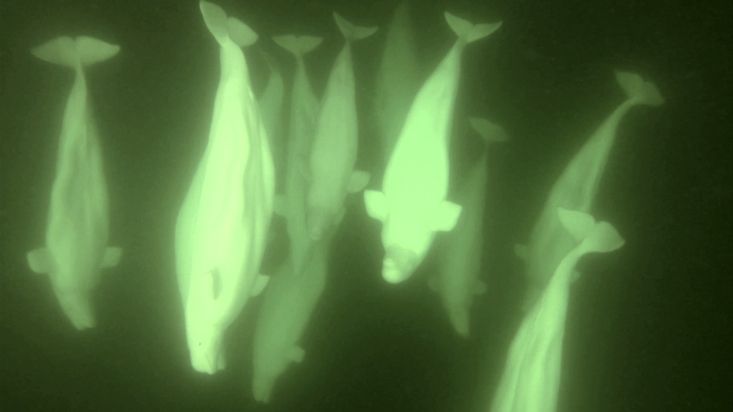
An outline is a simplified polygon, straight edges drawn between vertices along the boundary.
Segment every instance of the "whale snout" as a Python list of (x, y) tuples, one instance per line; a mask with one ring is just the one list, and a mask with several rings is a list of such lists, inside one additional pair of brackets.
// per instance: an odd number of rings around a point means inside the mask
[(196, 371), (207, 374), (213, 374), (225, 368), (225, 362), (219, 347), (212, 345), (204, 345), (203, 343), (198, 348), (191, 348), (191, 362), (192, 366)]
[(307, 225), (308, 233), (311, 239), (315, 241), (322, 239), (324, 235), (327, 230), (328, 220), (326, 214), (321, 210), (311, 210), (307, 218)]
[(314, 225), (309, 228), (309, 235), (311, 239), (315, 241), (320, 240), (323, 236), (323, 232), (324, 232), (322, 227)]
[(453, 307), (449, 312), (449, 318), (456, 332), (461, 336), (465, 338), (468, 338), (470, 334), (470, 328), (469, 315), (467, 310), (465, 306)]
[(64, 313), (77, 330), (82, 330), (92, 328), (96, 326), (96, 320), (92, 309), (89, 300), (82, 296), (75, 294), (65, 295), (59, 296), (59, 302)]
[(253, 396), (256, 401), (262, 403), (269, 403), (272, 394), (272, 390), (274, 382), (274, 377), (269, 374), (264, 374), (260, 373), (255, 375), (253, 381), (252, 388), (253, 392)]
[(312, 241), (320, 241), (332, 235), (335, 229), (340, 223), (343, 213), (335, 213), (329, 208), (324, 208), (314, 207), (309, 209), (306, 219), (308, 234)]
[(389, 283), (397, 284), (404, 281), (410, 277), (416, 268), (418, 261), (416, 253), (406, 249), (398, 247), (392, 247), (387, 250), (383, 263), (383, 278)]
[(204, 321), (197, 322), (187, 319), (187, 335), (191, 364), (194, 370), (207, 374), (213, 374), (225, 368), (226, 364), (222, 346), (222, 335), (219, 329), (208, 324)]

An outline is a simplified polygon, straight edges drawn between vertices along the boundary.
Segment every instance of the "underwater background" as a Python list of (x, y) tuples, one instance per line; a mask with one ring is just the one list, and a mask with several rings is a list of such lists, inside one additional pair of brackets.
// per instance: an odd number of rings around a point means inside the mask
[[(302, 341), (307, 351), (305, 362), (290, 368), (277, 384), (271, 405), (257, 405), (251, 395), (251, 326), (257, 298), (228, 331), (229, 368), (213, 376), (198, 374), (190, 367), (174, 268), (173, 237), (176, 215), (205, 145), (219, 69), (216, 45), (202, 21), (196, 0), (175, 0), (0, 0), (0, 410), (240, 410), (263, 411), (487, 411), (504, 364), (506, 351), (521, 317), (522, 267), (511, 251), (514, 243), (525, 241), (551, 186), (571, 156), (622, 96), (613, 78), (613, 69), (634, 70), (655, 81), (667, 101), (660, 108), (633, 110), (621, 124), (593, 212), (615, 225), (627, 243), (615, 253), (588, 258), (582, 263), (585, 276), (571, 288), (558, 411), (730, 411), (733, 282), (731, 275), (733, 91), (733, 3), (726, 1), (499, 0), (411, 1), (425, 77), (455, 40), (442, 17), (445, 9), (476, 22), (503, 20), (503, 27), (489, 39), (468, 47), (464, 55), (451, 156), (455, 182), (475, 158), (476, 139), (467, 139), (461, 125), (468, 115), (489, 116), (507, 129), (512, 141), (491, 147), (482, 277), (489, 289), (472, 306), (472, 338), (465, 340), (454, 334), (436, 297), (424, 281), (435, 265), (431, 254), (411, 281), (390, 286), (379, 277), (382, 252), (378, 225), (366, 216), (360, 194), (347, 199), (348, 211), (334, 243), (327, 287)], [(88, 34), (122, 46), (118, 57), (86, 71), (100, 133), (111, 208), (110, 242), (125, 249), (121, 266), (105, 272), (96, 296), (98, 327), (77, 333), (62, 315), (46, 278), (29, 271), (25, 253), (43, 243), (62, 110), (72, 79), (70, 71), (37, 60), (29, 49), (61, 34)], [(266, 37), (292, 33), (323, 35), (326, 41), (305, 59), (317, 93), (321, 95), (331, 64), (343, 42), (330, 16), (333, 9), (359, 24), (386, 27), (397, 0), (219, 0), (215, 2), (253, 27), (289, 75), (293, 61)], [(354, 47), (360, 124), (359, 167), (377, 170), (379, 163), (370, 110), (374, 80), (383, 45), (384, 30)], [(264, 61), (248, 54), (256, 90), (262, 87)], [(277, 247), (264, 266), (278, 261)], [(439, 235), (432, 250), (442, 247)]]

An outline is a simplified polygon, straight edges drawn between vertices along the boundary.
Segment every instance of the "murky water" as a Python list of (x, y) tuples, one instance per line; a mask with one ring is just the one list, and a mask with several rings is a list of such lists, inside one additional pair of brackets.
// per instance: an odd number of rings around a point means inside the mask
[[(1, 1), (0, 6), (0, 361), (0, 410), (225, 410), (282, 411), (488, 411), (506, 362), (507, 350), (523, 316), (524, 269), (512, 248), (526, 241), (553, 183), (582, 144), (624, 97), (612, 74), (615, 69), (637, 72), (655, 83), (667, 101), (660, 108), (635, 108), (622, 121), (591, 213), (615, 226), (627, 243), (616, 252), (584, 258), (579, 267), (584, 276), (571, 286), (557, 411), (727, 411), (729, 369), (731, 277), (726, 275), (730, 255), (731, 153), (731, 5), (723, 0), (691, 5), (680, 1), (618, 2), (608, 1), (412, 1), (418, 85), (423, 83), (456, 39), (442, 16), (445, 9), (473, 22), (504, 21), (497, 33), (467, 46), (463, 55), (451, 139), (449, 200), (485, 147), (467, 125), (468, 116), (488, 117), (504, 127), (511, 140), (490, 148), (487, 160), (487, 180), (480, 276), (487, 289), (470, 307), (471, 338), (458, 337), (428, 280), (435, 275), (449, 235), (440, 233), (416, 273), (406, 282), (392, 286), (381, 279), (380, 224), (366, 215), (362, 193), (347, 196), (345, 217), (334, 237), (326, 286), (300, 342), (306, 353), (302, 362), (290, 366), (276, 383), (270, 405), (257, 405), (252, 396), (252, 341), (259, 300), (255, 297), (226, 333), (227, 369), (211, 377), (191, 370), (175, 270), (174, 237), (176, 217), (206, 144), (219, 72), (218, 47), (202, 21), (197, 2), (168, 0), (113, 2), (91, 0)], [(31, 273), (25, 253), (43, 244), (63, 110), (73, 78), (72, 72), (36, 59), (29, 50), (59, 35), (90, 35), (121, 46), (118, 55), (85, 71), (100, 137), (110, 204), (110, 243), (125, 249), (120, 266), (104, 271), (93, 300), (98, 326), (78, 332), (64, 316), (45, 276)], [(375, 112), (379, 65), (394, 1), (216, 1), (261, 36), (248, 57), (255, 94), (263, 90), (269, 72), (261, 48), (281, 67), (289, 87), (293, 58), (269, 40), (272, 35), (296, 33), (323, 36), (323, 43), (304, 58), (314, 90), (320, 97), (343, 40), (330, 14), (335, 10), (357, 24), (380, 26), (378, 33), (353, 45), (359, 137), (358, 168), (373, 173), (369, 188), (380, 190), (384, 164)], [(288, 253), (284, 222), (275, 217), (262, 273), (273, 274)]]

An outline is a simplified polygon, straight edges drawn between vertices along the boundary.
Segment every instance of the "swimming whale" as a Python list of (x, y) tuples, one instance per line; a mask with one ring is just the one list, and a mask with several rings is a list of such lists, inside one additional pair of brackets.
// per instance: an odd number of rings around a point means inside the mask
[(252, 388), (254, 397), (257, 401), (266, 403), (270, 401), (274, 385), (281, 374), (292, 364), (302, 362), (305, 352), (300, 343), (302, 337), (325, 287), (328, 269), (328, 260), (331, 234), (313, 244), (312, 258), (300, 274), (293, 271), (293, 265), (285, 263), (281, 266), (281, 270), (272, 278), (263, 296), (257, 319), (253, 343), (253, 373)]
[(377, 73), (375, 88), (374, 109), (374, 116), (377, 134), (381, 141), (381, 151), (383, 155), (380, 160), (380, 164), (386, 164), (403, 125), (412, 101), (420, 86), (421, 74), (414, 25), (410, 15), (409, 2), (404, 0), (395, 10), (387, 31), (384, 48)]
[(448, 146), (454, 106), (458, 88), (461, 55), (467, 44), (488, 36), (501, 27), (501, 22), (489, 24), (474, 24), (445, 12), (445, 19), (458, 38), (450, 50), (420, 89), (411, 106), (385, 171), (382, 191), (367, 190), (364, 194), (365, 205), (369, 216), (383, 223), (381, 238), (385, 253), (383, 261), (382, 276), (388, 283), (399, 283), (409, 278), (424, 258), (433, 240), (435, 232), (452, 230), (461, 212), (461, 206), (445, 200), (448, 188)]
[(296, 64), (290, 97), (290, 127), (287, 141), (283, 191), (275, 199), (275, 213), (285, 218), (290, 248), (289, 255), (293, 273), (300, 273), (310, 256), (312, 241), (307, 229), (306, 212), (306, 197), (308, 181), (303, 173), (308, 167), (308, 160), (319, 109), (319, 102), (309, 81), (303, 57), (321, 44), (322, 38), (314, 36), (283, 35), (273, 37), (274, 42), (294, 55)]
[(530, 236), (528, 246), (516, 245), (515, 252), (525, 263), (529, 287), (526, 297), (526, 307), (536, 298), (560, 261), (574, 245), (573, 240), (566, 232), (557, 218), (555, 210), (559, 207), (588, 212), (592, 209), (607, 162), (616, 137), (619, 124), (627, 113), (633, 108), (639, 106), (658, 106), (665, 102), (656, 86), (635, 73), (618, 71), (614, 74), (617, 82), (627, 97), (601, 124), (572, 159), (553, 186)]
[(196, 371), (211, 374), (225, 367), (226, 363), (222, 350), (223, 333), (240, 313), (251, 296), (257, 295), (266, 286), (269, 277), (258, 274), (271, 215), (274, 191), (274, 170), (266, 130), (251, 88), (246, 60), (241, 49), (254, 43), (258, 37), (249, 27), (237, 19), (229, 16), (217, 5), (202, 0), (200, 7), (206, 26), (219, 44), (220, 73), (207, 146), (179, 213), (176, 225), (176, 261), (178, 285), (183, 305), (187, 340), (192, 366)]
[[(283, 136), (284, 131), (282, 119), (284, 110), (285, 88), (284, 79), (278, 63), (270, 54), (263, 51), (261, 53), (268, 67), (268, 76), (264, 87), (258, 97), (258, 103), (265, 126), (269, 140), (276, 172), (283, 168), (284, 159), (282, 155), (284, 152), (284, 145)], [(279, 176), (275, 179), (279, 183), (283, 177)]]
[(339, 223), (344, 213), (344, 201), (347, 194), (362, 190), (368, 183), (370, 176), (367, 172), (354, 170), (358, 148), (358, 122), (355, 95), (355, 82), (352, 64), (352, 42), (371, 36), (377, 31), (376, 27), (357, 27), (334, 12), (334, 19), (345, 40), (345, 44), (336, 58), (327, 83), (321, 104), (309, 158), (309, 167), (308, 171), (309, 185), (306, 199), (308, 231), (312, 239), (317, 240)]
[(65, 107), (59, 144), (56, 174), (52, 187), (46, 235), (46, 247), (28, 252), (27, 259), (32, 272), (48, 274), (56, 297), (64, 313), (76, 329), (81, 330), (95, 326), (96, 319), (92, 303), (93, 292), (100, 280), (100, 269), (118, 265), (122, 252), (119, 247), (107, 247), (109, 231), (108, 194), (103, 168), (98, 132), (92, 114), (84, 71), (86, 67), (113, 57), (120, 51), (118, 46), (87, 36), (73, 37), (59, 37), (33, 49), (32, 54), (42, 60), (72, 69), (76, 76)]
[(481, 118), (471, 118), (469, 122), (473, 130), (480, 135), (487, 147), (469, 171), (460, 191), (458, 198), (463, 206), (463, 210), (454, 230), (445, 236), (445, 242), (440, 251), (439, 265), (435, 277), (430, 279), (430, 287), (437, 293), (455, 331), (462, 337), (468, 337), (470, 330), (470, 309), (475, 295), (483, 293), (486, 289), (485, 283), (480, 279), (483, 248), (485, 204), (487, 180), (488, 146), (494, 143), (506, 141), (507, 135), (503, 128)]
[(583, 256), (590, 253), (605, 253), (613, 251), (623, 246), (624, 241), (615, 228), (607, 222), (598, 222), (589, 214), (583, 212), (559, 208), (555, 212), (561, 226), (573, 240), (574, 245), (560, 260), (539, 298), (526, 314), (510, 346), (506, 363), (490, 411), (495, 412), (554, 412), (557, 407), (557, 396), (559, 389), (566, 315), (570, 287), (576, 272), (575, 267)]

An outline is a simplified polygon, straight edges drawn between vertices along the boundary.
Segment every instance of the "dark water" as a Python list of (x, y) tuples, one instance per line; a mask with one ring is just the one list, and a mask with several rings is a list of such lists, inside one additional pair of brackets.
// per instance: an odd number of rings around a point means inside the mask
[[(290, 369), (277, 384), (272, 405), (256, 406), (250, 394), (251, 315), (241, 317), (229, 333), (230, 369), (212, 377), (196, 374), (189, 366), (173, 263), (173, 231), (176, 215), (205, 143), (218, 68), (215, 45), (201, 20), (196, 1), (0, 0), (0, 259), (0, 410), (485, 411), (504, 364), (504, 355), (520, 316), (521, 268), (511, 252), (513, 243), (525, 240), (549, 188), (574, 151), (622, 96), (612, 78), (613, 68), (639, 71), (657, 84), (668, 102), (658, 109), (635, 109), (623, 122), (601, 187), (596, 214), (613, 223), (627, 240), (623, 250), (584, 262), (590, 273), (572, 288), (558, 411), (723, 411), (731, 407), (731, 275), (731, 130), (731, 3), (727, 1), (686, 2), (675, 0), (627, 1), (413, 1), (426, 74), (454, 39), (441, 18), (444, 8), (475, 21), (504, 20), (501, 31), (465, 52), (458, 113), (489, 114), (504, 125), (514, 140), (492, 152), (484, 268), (489, 290), (473, 307), (473, 339), (464, 341), (454, 335), (437, 300), (419, 277), (399, 287), (389, 287), (378, 277), (381, 254), (376, 225), (367, 219), (358, 196), (349, 200), (349, 211), (335, 243), (330, 282), (302, 343), (308, 352), (305, 363)], [(42, 243), (61, 112), (72, 77), (69, 72), (38, 61), (27, 50), (57, 35), (84, 33), (122, 45), (119, 56), (87, 72), (99, 122), (111, 202), (111, 239), (125, 249), (123, 264), (106, 274), (97, 296), (99, 327), (86, 333), (75, 332), (63, 317), (44, 277), (30, 274), (24, 254)], [(341, 40), (329, 15), (334, 9), (358, 22), (384, 26), (394, 5), (393, 1), (222, 0), (217, 3), (262, 34), (309, 33), (324, 35), (327, 41), (307, 60), (319, 94)], [(363, 129), (369, 131), (368, 99), (383, 38), (377, 35), (354, 48)], [(362, 133), (361, 164), (367, 168), (377, 154), (367, 132)], [(456, 149), (457, 171), (472, 158), (468, 149)], [(422, 276), (434, 269), (428, 257)], [(262, 62), (253, 61), (256, 79)]]

